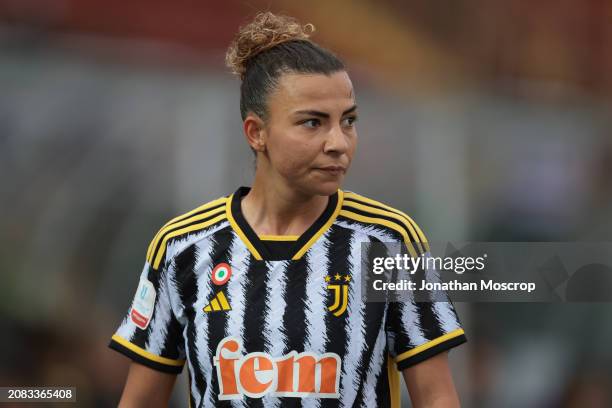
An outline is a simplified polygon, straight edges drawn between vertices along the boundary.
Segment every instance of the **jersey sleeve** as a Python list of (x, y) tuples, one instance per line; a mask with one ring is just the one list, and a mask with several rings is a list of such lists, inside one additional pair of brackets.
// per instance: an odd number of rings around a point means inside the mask
[(125, 355), (134, 361), (159, 371), (177, 374), (181, 372), (185, 362), (185, 356), (182, 326), (176, 318), (171, 305), (170, 292), (168, 281), (168, 270), (173, 268), (173, 263), (161, 265), (159, 270), (152, 268), (148, 258), (143, 268), (132, 304), (122, 322), (112, 337), (110, 342), (109, 347)]
[[(465, 334), (455, 309), (451, 301), (439, 301), (417, 302), (413, 298), (400, 301), (389, 301), (387, 310), (386, 325), (387, 344), (389, 351), (395, 362), (398, 370), (403, 370), (436, 355), (459, 345), (467, 341)], [(412, 245), (418, 254), (422, 254), (424, 258), (431, 256), (427, 242), (421, 231), (419, 231), (423, 239), (420, 245)], [(435, 270), (423, 271), (428, 274), (438, 274)]]

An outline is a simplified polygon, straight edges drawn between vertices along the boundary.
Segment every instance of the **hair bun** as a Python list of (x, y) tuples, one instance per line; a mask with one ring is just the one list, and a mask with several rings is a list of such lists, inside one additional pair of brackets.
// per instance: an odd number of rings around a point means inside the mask
[(234, 74), (238, 75), (242, 79), (246, 70), (246, 64), (248, 60), (257, 54), (281, 43), (293, 40), (306, 40), (315, 29), (314, 25), (310, 23), (302, 26), (296, 19), (288, 16), (274, 14), (270, 12), (260, 12), (255, 17), (253, 21), (244, 27), (241, 27), (230, 45), (225, 58), (226, 64)]

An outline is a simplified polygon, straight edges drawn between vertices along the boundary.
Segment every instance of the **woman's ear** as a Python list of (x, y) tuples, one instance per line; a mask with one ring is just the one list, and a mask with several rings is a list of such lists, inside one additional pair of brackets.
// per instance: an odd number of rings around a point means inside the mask
[(244, 133), (248, 143), (253, 150), (257, 152), (265, 152), (265, 145), (266, 133), (264, 123), (262, 119), (257, 115), (250, 112), (245, 119), (243, 125)]

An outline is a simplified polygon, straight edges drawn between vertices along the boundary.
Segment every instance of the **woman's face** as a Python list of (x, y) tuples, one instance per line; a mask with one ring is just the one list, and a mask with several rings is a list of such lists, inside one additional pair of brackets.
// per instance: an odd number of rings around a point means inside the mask
[(282, 181), (292, 188), (309, 195), (331, 195), (338, 189), (350, 165), (357, 144), (357, 134), (354, 122), (357, 116), (352, 84), (348, 75), (344, 70), (327, 76), (323, 74), (283, 74), (276, 89), (268, 97), (268, 120), (264, 126), (262, 137), (265, 148), (263, 152), (268, 162), (268, 174), (278, 181)]

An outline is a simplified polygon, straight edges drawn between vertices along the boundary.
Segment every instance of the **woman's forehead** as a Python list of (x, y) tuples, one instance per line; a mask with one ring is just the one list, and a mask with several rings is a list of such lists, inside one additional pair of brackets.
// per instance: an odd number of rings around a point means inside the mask
[(271, 96), (270, 102), (278, 104), (291, 109), (299, 105), (306, 105), (314, 103), (352, 104), (354, 100), (353, 88), (348, 74), (344, 71), (340, 71), (329, 75), (321, 74), (302, 74), (288, 73), (281, 76), (276, 89)]

